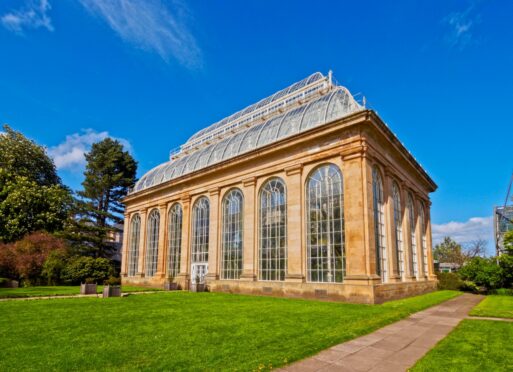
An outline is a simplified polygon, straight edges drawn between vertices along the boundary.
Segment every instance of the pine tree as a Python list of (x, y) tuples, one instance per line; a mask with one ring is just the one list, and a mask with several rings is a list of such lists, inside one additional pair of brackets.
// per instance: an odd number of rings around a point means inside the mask
[(122, 224), (123, 218), (124, 206), (121, 201), (128, 192), (129, 188), (135, 185), (137, 164), (128, 151), (124, 151), (122, 144), (119, 141), (107, 138), (97, 143), (93, 144), (90, 152), (85, 155), (87, 163), (84, 174), (85, 178), (82, 184), (83, 190), (78, 192), (79, 199), (75, 203), (75, 218), (69, 222), (73, 225), (68, 227), (68, 233), (66, 237), (73, 241), (78, 253), (90, 255), (97, 257), (110, 257), (113, 251), (112, 235), (117, 231), (116, 224)]

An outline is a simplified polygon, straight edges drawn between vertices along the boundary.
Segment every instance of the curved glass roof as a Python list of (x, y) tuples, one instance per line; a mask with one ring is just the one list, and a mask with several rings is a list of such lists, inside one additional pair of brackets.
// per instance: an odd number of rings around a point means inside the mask
[(244, 109), (237, 112), (220, 121), (213, 124), (201, 130), (189, 138), (188, 143), (192, 142), (200, 137), (204, 136), (230, 123), (235, 121), (239, 118), (250, 113), (254, 112), (267, 105), (278, 100), (282, 97), (298, 90), (305, 86), (320, 80), (324, 79), (324, 77), (320, 72), (316, 72), (308, 77), (284, 89), (279, 91), (268, 97), (263, 99), (256, 103), (249, 106)]
[(137, 192), (193, 172), (283, 139), (322, 125), (360, 110), (363, 109), (355, 100), (348, 90), (343, 87), (337, 87), (324, 95), (301, 106), (293, 108), (264, 122), (250, 127), (220, 141), (209, 145), (175, 160), (171, 160), (154, 168), (145, 174), (135, 185), (132, 193)]

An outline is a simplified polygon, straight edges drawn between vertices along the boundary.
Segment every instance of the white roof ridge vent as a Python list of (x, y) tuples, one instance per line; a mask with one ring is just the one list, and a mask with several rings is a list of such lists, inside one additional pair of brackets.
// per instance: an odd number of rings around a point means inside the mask
[(302, 104), (319, 95), (327, 92), (333, 87), (331, 70), (327, 77), (317, 72), (304, 79), (261, 100), (256, 103), (245, 108), (215, 123), (193, 135), (185, 144), (181, 146), (181, 151), (190, 151), (208, 141), (212, 141), (214, 138), (227, 132), (236, 132), (239, 127), (248, 127), (266, 120), (275, 115), (279, 115), (293, 105)]

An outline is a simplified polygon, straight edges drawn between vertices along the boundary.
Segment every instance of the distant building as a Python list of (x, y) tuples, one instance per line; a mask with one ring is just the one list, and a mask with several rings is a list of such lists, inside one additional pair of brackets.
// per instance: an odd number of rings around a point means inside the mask
[(496, 248), (497, 256), (504, 252), (504, 246), (503, 242), (504, 234), (509, 231), (513, 230), (513, 205), (502, 207), (494, 207), (494, 231), (496, 243)]
[(199, 282), (214, 291), (298, 297), (318, 297), (366, 303), (375, 303), (436, 290), (436, 280), (433, 267), (429, 193), (436, 191), (436, 184), (390, 129), (375, 112), (360, 105), (346, 88), (333, 83), (331, 77), (316, 73), (196, 133), (166, 162), (146, 173), (126, 198), (124, 251), (121, 274), (125, 284), (161, 286), (171, 277), (183, 290)]
[(108, 241), (112, 244), (113, 248), (111, 259), (120, 263), (121, 263), (122, 259), (122, 252), (123, 234), (123, 230), (124, 224), (115, 224), (114, 227), (117, 230), (108, 232)]

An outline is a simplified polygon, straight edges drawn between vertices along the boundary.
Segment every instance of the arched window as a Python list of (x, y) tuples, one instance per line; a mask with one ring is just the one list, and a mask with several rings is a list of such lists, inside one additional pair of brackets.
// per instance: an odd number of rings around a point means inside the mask
[(316, 169), (308, 178), (306, 185), (307, 231), (307, 266), (308, 282), (342, 282), (345, 273), (344, 250), (343, 190), (343, 182), (342, 175), (338, 167), (334, 165), (325, 165)]
[(168, 215), (168, 275), (173, 277), (177, 276), (180, 270), (181, 247), (182, 235), (182, 207), (177, 203), (170, 208)]
[(146, 267), (145, 274), (148, 278), (154, 276), (157, 270), (158, 258), (159, 227), (160, 221), (160, 217), (158, 209), (153, 209), (149, 215), (147, 229), (148, 238), (147, 240), (146, 263)]
[(193, 209), (192, 222), (193, 220), (192, 231), (192, 263), (208, 263), (209, 236), (209, 219), (210, 215), (209, 204), (209, 200), (205, 197), (200, 197), (195, 203)]
[(397, 269), (399, 274), (401, 278), (404, 278), (405, 269), (404, 264), (403, 236), (402, 229), (402, 223), (401, 200), (400, 193), (398, 185), (394, 181), (392, 189), (394, 217), (395, 235), (395, 249), (397, 257)]
[(243, 195), (240, 190), (235, 189), (228, 192), (223, 199), (222, 208), (223, 216), (221, 266), (221, 279), (239, 279), (242, 271), (243, 241)]
[(374, 218), (375, 237), (376, 247), (376, 256), (377, 272), (381, 277), (383, 282), (386, 282), (388, 278), (386, 244), (384, 210), (384, 195), (382, 178), (377, 168), (375, 166), (372, 173), (373, 185), (373, 196)]
[(413, 198), (411, 194), (408, 194), (408, 216), (410, 227), (410, 231), (411, 263), (411, 273), (418, 279), (418, 264), (417, 253), (416, 230), (416, 222), (414, 206)]
[(428, 274), (428, 257), (426, 237), (426, 223), (425, 216), (424, 207), (421, 203), (420, 205), (419, 214), (419, 219), (421, 239), (422, 261), (423, 271), (423, 273), (426, 277)]
[(260, 216), (259, 267), (259, 276), (260, 280), (273, 281), (284, 281), (287, 268), (287, 236), (286, 193), (285, 186), (282, 180), (275, 178), (266, 182), (262, 187), (260, 195)]
[(135, 214), (132, 218), (130, 226), (130, 241), (128, 255), (128, 276), (135, 276), (138, 271), (139, 250), (140, 236), (140, 228), (141, 220), (139, 214)]

